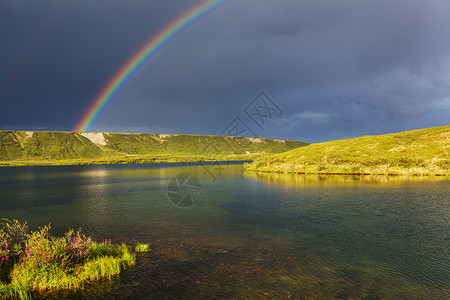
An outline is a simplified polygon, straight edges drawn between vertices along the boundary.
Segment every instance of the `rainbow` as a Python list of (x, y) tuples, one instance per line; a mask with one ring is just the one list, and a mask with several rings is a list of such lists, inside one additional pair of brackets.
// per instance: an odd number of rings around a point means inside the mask
[(206, 0), (192, 7), (172, 21), (142, 46), (116, 73), (108, 82), (97, 96), (83, 116), (74, 128), (74, 131), (79, 132), (89, 131), (90, 129), (105, 109), (107, 105), (128, 81), (156, 54), (181, 33), (223, 5), (230, 0)]

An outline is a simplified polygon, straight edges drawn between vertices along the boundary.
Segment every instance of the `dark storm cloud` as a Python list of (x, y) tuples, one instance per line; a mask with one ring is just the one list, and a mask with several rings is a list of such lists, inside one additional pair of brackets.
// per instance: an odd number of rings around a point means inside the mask
[[(450, 23), (447, 16), (450, 9), (448, 1), (306, 1), (235, 0), (209, 16), (177, 38), (138, 73), (109, 105), (94, 130), (217, 134), (236, 116), (242, 115), (242, 110), (260, 90), (265, 90), (284, 109), (284, 114), (272, 122), (265, 132), (256, 132), (262, 136), (318, 141), (449, 124), (450, 115)], [(40, 126), (49, 128), (70, 129), (110, 77), (143, 43), (173, 18), (198, 1), (72, 1), (64, 7), (61, 1), (24, 1), (0, 0), (0, 39), (5, 41), (0, 50), (0, 76), (5, 73), (11, 60), (49, 19), (55, 18), (57, 25), (45, 32), (36, 51), (15, 78), (0, 93), (0, 103), (5, 109), (0, 112), (0, 127)], [(65, 18), (58, 18), (61, 10)]]

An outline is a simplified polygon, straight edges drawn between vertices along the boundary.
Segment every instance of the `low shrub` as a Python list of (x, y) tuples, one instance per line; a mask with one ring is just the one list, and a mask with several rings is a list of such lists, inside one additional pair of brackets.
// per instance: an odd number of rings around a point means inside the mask
[(100, 243), (94, 242), (91, 238), (84, 235), (79, 231), (70, 230), (62, 237), (54, 237), (49, 235), (50, 225), (45, 226), (37, 231), (29, 233), (27, 223), (22, 224), (16, 220), (12, 221), (4, 219), (3, 226), (0, 230), (0, 298), (30, 299), (31, 292), (37, 292), (82, 288), (84, 283), (119, 274), (122, 269), (135, 264), (135, 254), (125, 245), (114, 245), (107, 241)]

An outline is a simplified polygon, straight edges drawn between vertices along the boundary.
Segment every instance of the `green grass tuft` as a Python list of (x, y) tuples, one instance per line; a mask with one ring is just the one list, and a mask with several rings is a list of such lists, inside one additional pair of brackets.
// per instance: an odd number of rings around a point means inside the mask
[(138, 253), (144, 253), (149, 251), (149, 244), (139, 243), (135, 246), (135, 252)]

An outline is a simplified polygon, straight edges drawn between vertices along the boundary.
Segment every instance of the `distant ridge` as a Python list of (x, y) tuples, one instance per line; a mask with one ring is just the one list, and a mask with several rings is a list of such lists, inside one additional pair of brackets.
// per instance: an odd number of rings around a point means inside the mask
[(351, 139), (333, 141), (310, 145), (279, 154), (268, 155), (257, 159), (251, 164), (246, 165), (247, 170), (283, 173), (330, 174), (385, 174), (408, 175), (450, 175), (450, 126), (439, 127), (415, 130), (392, 134), (373, 136), (367, 136)]
[(276, 140), (261, 138), (233, 137), (200, 135), (156, 134), (132, 133), (108, 133), (104, 132), (86, 133), (47, 131), (0, 131), (0, 166), (43, 165), (109, 164), (124, 163), (172, 162), (185, 161), (220, 160), (251, 160), (264, 154), (284, 152), (299, 147), (308, 145), (308, 143), (294, 141)]

